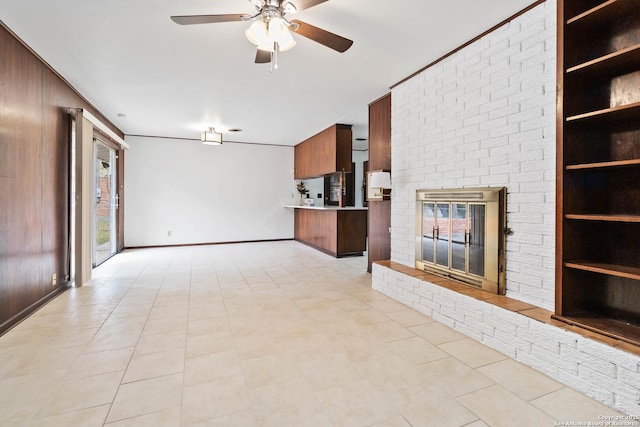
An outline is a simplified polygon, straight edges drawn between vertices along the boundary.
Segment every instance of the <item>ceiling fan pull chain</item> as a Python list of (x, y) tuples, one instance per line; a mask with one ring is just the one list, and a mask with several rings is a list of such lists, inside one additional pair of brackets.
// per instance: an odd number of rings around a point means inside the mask
[(276, 42), (274, 42), (274, 69), (278, 70), (278, 58), (279, 44)]
[(270, 72), (273, 73), (274, 69), (277, 70), (278, 68), (278, 53), (279, 47), (277, 42), (274, 42), (274, 45), (273, 50), (271, 53)]

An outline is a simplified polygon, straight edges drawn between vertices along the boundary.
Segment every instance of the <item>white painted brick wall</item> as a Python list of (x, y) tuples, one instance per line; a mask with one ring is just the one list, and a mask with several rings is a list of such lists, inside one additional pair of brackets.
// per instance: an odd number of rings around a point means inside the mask
[(624, 351), (488, 303), (406, 275), (374, 263), (372, 267), (372, 284), (373, 288), (438, 321), (500, 352), (540, 371), (557, 380), (625, 413), (633, 415), (640, 414), (640, 356)]
[[(391, 259), (407, 266), (414, 266), (415, 218), (415, 189), (490, 186), (506, 186), (508, 193), (508, 225), (515, 233), (507, 239), (507, 296), (551, 310), (554, 306), (555, 226), (555, 132), (556, 0), (548, 0), (392, 90), (392, 202)], [(640, 414), (640, 357), (561, 329), (374, 264), (372, 274), (375, 289), (440, 322), (607, 404), (629, 414)]]
[(508, 193), (508, 225), (515, 233), (508, 238), (506, 286), (507, 296), (551, 310), (554, 305), (555, 179), (555, 108), (556, 0), (548, 0), (392, 90), (392, 172), (393, 186), (392, 205), (391, 260), (413, 267), (415, 259), (415, 189), (493, 186), (506, 186)]

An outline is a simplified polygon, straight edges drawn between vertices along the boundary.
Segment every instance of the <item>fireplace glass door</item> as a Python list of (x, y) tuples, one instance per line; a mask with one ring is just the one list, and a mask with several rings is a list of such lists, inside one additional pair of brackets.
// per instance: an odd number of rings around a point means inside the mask
[(484, 254), (485, 208), (484, 204), (465, 203), (455, 202), (450, 203), (430, 202), (424, 202), (422, 206), (422, 260), (448, 270), (456, 270), (465, 274), (484, 276)]
[(421, 269), (454, 278), (477, 287), (499, 293), (504, 269), (504, 236), (503, 232), (505, 212), (504, 189), (486, 189), (441, 190), (418, 190), (417, 195), (416, 266)]

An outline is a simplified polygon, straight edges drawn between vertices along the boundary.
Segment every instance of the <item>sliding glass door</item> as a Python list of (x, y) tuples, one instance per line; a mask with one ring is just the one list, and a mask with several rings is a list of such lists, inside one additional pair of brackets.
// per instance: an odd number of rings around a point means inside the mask
[(116, 163), (116, 151), (97, 139), (94, 139), (94, 198), (93, 221), (94, 225), (93, 258), (93, 266), (97, 266), (116, 253), (117, 249), (117, 218), (116, 214), (118, 203)]

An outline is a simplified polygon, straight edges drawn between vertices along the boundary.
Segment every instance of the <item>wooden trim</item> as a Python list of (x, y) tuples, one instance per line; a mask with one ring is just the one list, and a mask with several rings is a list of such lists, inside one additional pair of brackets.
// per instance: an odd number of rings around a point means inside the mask
[[(192, 138), (177, 137), (165, 136), (147, 135), (131, 134), (125, 134), (126, 137), (154, 138), (160, 139), (179, 140), (187, 142), (201, 142), (200, 139)], [(257, 143), (237, 141), (225, 141), (223, 137), (223, 146), (226, 144), (236, 144), (255, 145), (259, 146), (282, 147), (289, 147), (293, 148), (293, 145), (275, 144)]]
[(563, 293), (562, 289), (563, 277), (563, 272), (564, 224), (564, 151), (563, 147), (564, 133), (564, 101), (563, 97), (564, 89), (564, 24), (564, 7), (557, 7), (556, 16), (558, 21), (556, 32), (557, 45), (556, 50), (556, 140), (556, 188), (555, 245), (555, 269), (554, 310), (556, 315), (563, 315)]
[(375, 100), (369, 103), (368, 106), (371, 106), (381, 101), (388, 96), (391, 96), (391, 92), (388, 92), (386, 93)]
[(547, 310), (506, 296), (498, 295), (470, 287), (450, 279), (446, 279), (426, 273), (420, 270), (389, 260), (380, 260), (373, 263), (408, 276), (413, 277), (450, 290), (499, 307), (534, 320), (580, 335), (584, 337), (633, 354), (640, 354), (640, 342), (618, 334), (612, 333), (580, 323), (578, 318), (570, 318), (558, 316)]
[(9, 331), (45, 304), (64, 292), (71, 287), (67, 281), (67, 286), (59, 286), (52, 292), (47, 294), (38, 300), (28, 306), (15, 315), (8, 319), (0, 325), (0, 336), (1, 336)]
[(285, 241), (293, 241), (296, 239), (290, 238), (282, 238), (280, 239), (267, 239), (257, 240), (235, 241), (215, 242), (193, 243), (176, 244), (166, 245), (152, 245), (132, 246), (128, 246), (124, 247), (124, 250), (140, 249), (159, 248), (179, 247), (196, 246), (220, 245), (231, 244), (254, 243), (272, 242)]
[(99, 130), (101, 134), (108, 138), (111, 141), (117, 144), (119, 148), (128, 149), (129, 145), (125, 142), (123, 138), (115, 132), (108, 126), (95, 116), (87, 109), (79, 109), (82, 110), (83, 117), (93, 124), (94, 130)]
[(470, 40), (444, 55), (422, 68), (391, 86), (390, 90), (421, 73), (427, 69), (437, 64), (447, 58), (494, 31), (520, 16), (537, 6), (547, 1), (545, 0), (538, 0), (496, 25)]
[(294, 241), (319, 251), (327, 255), (337, 258), (339, 258), (337, 251), (335, 252), (318, 245), (316, 245), (310, 242), (301, 239), (295, 238)]

